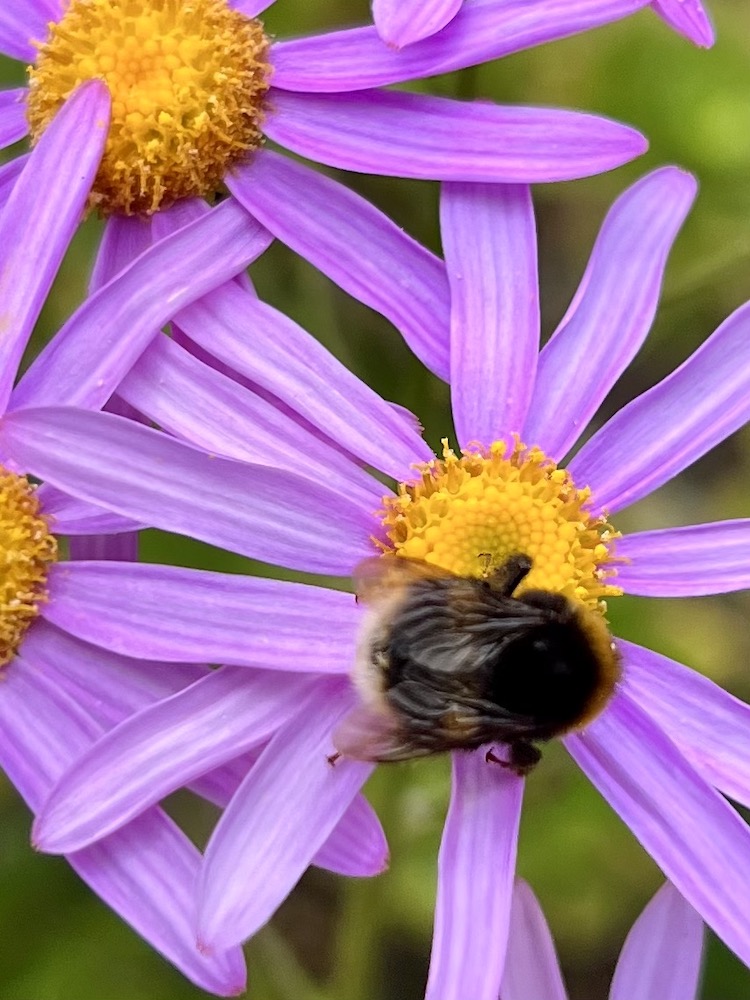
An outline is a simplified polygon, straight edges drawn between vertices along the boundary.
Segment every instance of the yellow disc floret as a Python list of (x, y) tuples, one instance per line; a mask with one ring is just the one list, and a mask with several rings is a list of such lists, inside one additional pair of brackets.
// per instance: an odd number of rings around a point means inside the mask
[(50, 37), (40, 47), (35, 66), (29, 68), (30, 86), (28, 116), (33, 140), (37, 140), (67, 97), (83, 82), (96, 77), (107, 84), (112, 98), (112, 120), (104, 155), (90, 201), (105, 214), (151, 213), (181, 198), (215, 193), (228, 169), (262, 142), (263, 101), (269, 85), (268, 43), (261, 24), (231, 9), (225, 0), (72, 0), (62, 20), (50, 25)]
[(39, 512), (39, 503), (28, 480), (0, 467), (0, 667), (11, 660), (27, 629), (38, 613), (39, 602), (45, 599), (45, 585), (49, 563), (57, 558), (57, 545), (46, 520)]
[(622, 594), (621, 590), (606, 581), (615, 574), (613, 544), (618, 535), (604, 517), (596, 517), (590, 511), (590, 490), (576, 488), (568, 472), (559, 468), (536, 447), (528, 448), (517, 440), (511, 449), (500, 440), (486, 449), (465, 450), (459, 458), (444, 440), (443, 458), (418, 467), (419, 479), (399, 486), (396, 496), (386, 497), (383, 521), (389, 543), (382, 547), (400, 556), (425, 561), (460, 576), (483, 577), (514, 554), (525, 554), (532, 560), (532, 569), (518, 590), (541, 589), (560, 593), (602, 613), (606, 610), (605, 598)]

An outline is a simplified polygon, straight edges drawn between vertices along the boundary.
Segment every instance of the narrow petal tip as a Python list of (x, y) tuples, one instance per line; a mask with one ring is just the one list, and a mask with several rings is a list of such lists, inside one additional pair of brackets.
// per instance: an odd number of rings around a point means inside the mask
[(707, 13), (702, 4), (697, 0), (653, 0), (652, 6), (657, 15), (682, 36), (701, 48), (711, 48), (715, 41), (715, 33)]

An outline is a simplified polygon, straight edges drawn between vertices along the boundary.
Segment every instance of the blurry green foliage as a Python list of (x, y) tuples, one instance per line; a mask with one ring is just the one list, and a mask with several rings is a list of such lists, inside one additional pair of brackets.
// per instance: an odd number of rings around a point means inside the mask
[[(711, 52), (697, 51), (667, 30), (649, 11), (617, 24), (478, 68), (420, 84), (418, 89), (446, 95), (583, 108), (630, 122), (650, 137), (651, 150), (643, 159), (602, 177), (537, 189), (545, 336), (562, 316), (581, 274), (596, 231), (611, 201), (645, 170), (672, 162), (696, 173), (702, 189), (669, 264), (661, 309), (650, 340), (606, 403), (601, 419), (677, 365), (737, 306), (750, 297), (750, 7), (741, 0), (709, 0), (720, 40)], [(421, 997), (428, 958), (437, 847), (447, 799), (447, 762), (439, 760), (380, 769), (369, 787), (392, 843), (392, 869), (380, 879), (348, 883), (311, 871), (271, 925), (249, 945), (251, 995), (258, 1000), (408, 1000)], [(28, 845), (29, 815), (11, 788), (0, 784), (4, 834), (0, 854), (0, 938), (0, 996), (5, 1000), (185, 1000), (205, 995), (188, 985), (86, 890), (61, 859), (33, 855)], [(557, 940), (572, 1000), (603, 999), (617, 953), (631, 923), (661, 879), (653, 864), (560, 748), (554, 747), (528, 782), (518, 865), (540, 896)], [(449, 431), (447, 390), (421, 368), (386, 321), (346, 296), (279, 244), (251, 269), (261, 295), (296, 319), (380, 392), (417, 412), (433, 445)], [(687, 601), (624, 600), (610, 604), (614, 629), (689, 664), (750, 699), (749, 603), (747, 594)], [(745, 430), (617, 521), (625, 530), (749, 515), (750, 432)], [(437, 185), (359, 176), (345, 179), (426, 244), (438, 251)], [(78, 235), (39, 323), (34, 347), (48, 339), (82, 299), (101, 223), (91, 218)], [(331, 0), (316, 4), (280, 0), (268, 13), (268, 29), (280, 37), (367, 20), (367, 0)], [(245, 560), (153, 532), (144, 534), (143, 557), (241, 572), (258, 569)], [(704, 999), (737, 1000), (750, 996), (750, 973), (714, 940), (708, 951)], [(210, 826), (208, 808), (183, 796), (173, 805), (200, 844)], [(19, 85), (24, 79), (20, 65), (0, 60), (0, 84)]]

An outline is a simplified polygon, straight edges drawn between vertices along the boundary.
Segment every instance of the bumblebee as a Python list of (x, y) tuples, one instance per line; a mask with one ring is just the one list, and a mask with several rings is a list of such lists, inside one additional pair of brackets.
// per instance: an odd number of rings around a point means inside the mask
[(364, 561), (355, 575), (357, 599), (368, 607), (357, 650), (354, 678), (362, 703), (344, 719), (333, 736), (337, 754), (372, 761), (399, 761), (451, 750), (472, 750), (495, 742), (507, 746), (504, 761), (489, 751), (487, 757), (523, 775), (532, 769), (542, 756), (535, 744), (583, 727), (601, 711), (613, 693), (621, 672), (619, 655), (601, 615), (558, 593), (532, 588), (513, 596), (532, 568), (532, 560), (519, 553), (479, 578), (460, 577), (420, 561), (387, 555)]

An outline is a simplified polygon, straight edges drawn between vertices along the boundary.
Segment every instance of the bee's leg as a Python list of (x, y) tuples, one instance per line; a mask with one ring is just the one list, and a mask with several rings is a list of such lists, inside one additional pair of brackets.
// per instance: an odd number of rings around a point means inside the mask
[(335, 752), (326, 756), (327, 763), (332, 767), (334, 767), (337, 761), (341, 756), (341, 752)]
[(532, 567), (532, 561), (528, 556), (519, 553), (508, 558), (498, 567), (485, 573), (484, 580), (488, 587), (505, 597), (511, 597), (515, 591), (529, 573)]
[(511, 770), (519, 776), (524, 776), (532, 770), (542, 757), (542, 752), (535, 746), (526, 740), (519, 740), (509, 744), (509, 753), (507, 762), (496, 756), (493, 750), (487, 751), (485, 758), (488, 763), (495, 763)]
[(510, 746), (508, 766), (519, 776), (523, 776), (529, 773), (538, 763), (541, 759), (542, 753), (540, 749), (529, 742), (525, 740), (520, 740), (510, 744)]

